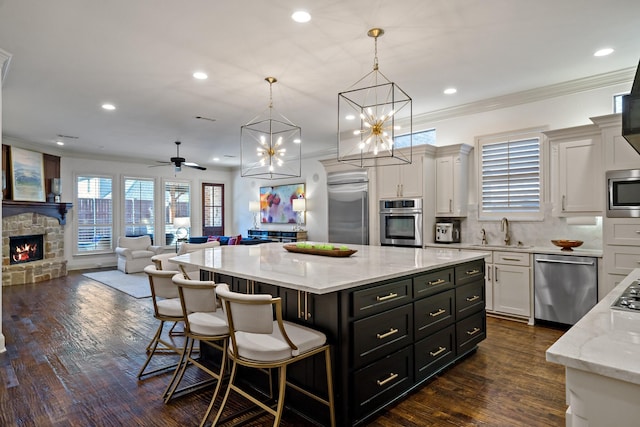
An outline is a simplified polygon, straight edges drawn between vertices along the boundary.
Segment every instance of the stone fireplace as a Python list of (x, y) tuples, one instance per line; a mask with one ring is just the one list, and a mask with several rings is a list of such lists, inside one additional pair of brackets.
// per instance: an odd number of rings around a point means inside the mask
[[(18, 210), (4, 201), (3, 205), (2, 220), (2, 286), (6, 286), (33, 283), (59, 278), (67, 275), (67, 262), (64, 258), (64, 216), (55, 205), (51, 215), (41, 206), (31, 209), (23, 203)], [(32, 247), (40, 245), (40, 249)], [(54, 205), (43, 203), (39, 205)], [(18, 205), (14, 201), (11, 205)], [(66, 206), (64, 211), (66, 215)]]

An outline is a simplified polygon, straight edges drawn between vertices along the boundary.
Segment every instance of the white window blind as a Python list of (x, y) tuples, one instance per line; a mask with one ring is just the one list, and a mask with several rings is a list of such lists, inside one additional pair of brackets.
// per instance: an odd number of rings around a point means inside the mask
[(110, 251), (112, 247), (113, 225), (112, 178), (93, 176), (78, 176), (76, 180), (76, 203), (74, 207), (78, 218), (77, 227), (77, 252), (82, 253), (100, 251)]
[(528, 213), (540, 211), (540, 138), (529, 138), (521, 140), (481, 144), (481, 213)]
[(154, 179), (126, 178), (124, 181), (124, 212), (125, 236), (134, 236), (149, 235), (154, 243)]

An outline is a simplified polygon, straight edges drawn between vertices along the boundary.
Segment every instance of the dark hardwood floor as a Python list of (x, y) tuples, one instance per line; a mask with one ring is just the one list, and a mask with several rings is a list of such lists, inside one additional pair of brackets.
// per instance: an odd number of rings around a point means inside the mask
[[(2, 329), (6, 339), (7, 352), (0, 354), (0, 426), (197, 426), (211, 396), (210, 389), (176, 399), (165, 405), (160, 397), (169, 378), (163, 374), (139, 382), (135, 377), (145, 357), (144, 349), (157, 324), (153, 318), (150, 300), (134, 298), (72, 272), (68, 277), (37, 284), (3, 287)], [(558, 330), (488, 317), (488, 338), (481, 343), (476, 353), (443, 373), (409, 396), (370, 421), (370, 426), (563, 426), (565, 406), (563, 367), (545, 361), (544, 351), (563, 333)], [(287, 411), (282, 426), (306, 425), (304, 421)], [(270, 425), (271, 417), (264, 417), (249, 425)]]

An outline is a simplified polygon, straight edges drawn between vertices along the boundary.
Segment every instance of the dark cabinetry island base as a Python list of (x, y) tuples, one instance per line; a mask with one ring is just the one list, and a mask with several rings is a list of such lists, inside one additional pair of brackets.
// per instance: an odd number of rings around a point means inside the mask
[[(363, 424), (381, 410), (423, 384), (442, 370), (474, 352), (479, 342), (486, 338), (486, 326), (484, 280), (484, 260), (480, 259), (430, 271), (323, 294), (315, 294), (225, 274), (202, 271), (203, 275), (228, 284), (237, 292), (266, 293), (283, 298), (284, 318), (324, 331), (333, 347), (334, 387), (337, 423), (340, 427)], [(290, 381), (309, 389), (326, 392), (323, 359), (315, 358), (289, 372)], [(289, 389), (286, 398), (287, 406), (321, 424), (327, 425), (326, 408)]]

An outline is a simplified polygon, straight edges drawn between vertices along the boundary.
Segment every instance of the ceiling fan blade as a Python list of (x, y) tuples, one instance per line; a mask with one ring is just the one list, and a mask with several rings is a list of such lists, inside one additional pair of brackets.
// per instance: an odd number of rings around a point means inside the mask
[(147, 167), (156, 167), (167, 166), (172, 164), (171, 162), (159, 161), (155, 161), (159, 164), (154, 165), (150, 165)]
[(196, 164), (194, 163), (184, 163), (184, 167), (185, 166), (200, 170), (206, 170), (207, 168)]

